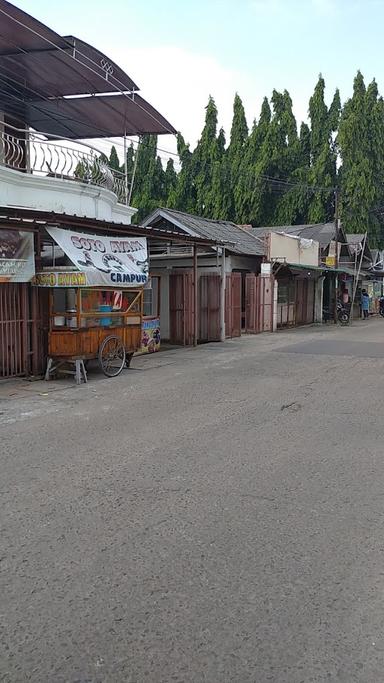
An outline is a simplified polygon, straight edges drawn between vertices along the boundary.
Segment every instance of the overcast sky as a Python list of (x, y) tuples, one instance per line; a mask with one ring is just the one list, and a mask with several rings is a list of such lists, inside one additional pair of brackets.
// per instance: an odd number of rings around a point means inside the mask
[[(384, 0), (66, 0), (60, 3), (55, 0), (13, 0), (16, 4), (63, 35), (72, 34), (93, 44), (123, 67), (139, 86), (142, 94), (194, 145), (203, 126), (204, 110), (209, 94), (214, 97), (219, 109), (219, 122), (229, 134), (234, 93), (238, 91), (244, 102), (249, 123), (258, 115), (262, 98), (276, 89), (288, 89), (293, 100), (295, 112), (299, 120), (306, 118), (309, 97), (321, 71), (326, 81), (327, 97), (331, 99), (336, 86), (340, 87), (342, 100), (350, 96), (354, 74), (360, 68), (368, 82), (375, 75), (380, 89), (384, 90), (382, 27), (384, 23)], [(174, 149), (174, 144), (168, 135), (160, 141), (164, 148)]]

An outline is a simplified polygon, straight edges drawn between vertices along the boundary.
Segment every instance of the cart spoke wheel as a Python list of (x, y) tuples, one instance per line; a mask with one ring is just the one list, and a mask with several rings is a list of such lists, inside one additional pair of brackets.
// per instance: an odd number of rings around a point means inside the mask
[(125, 364), (126, 358), (126, 354), (124, 345), (119, 337), (112, 335), (105, 338), (100, 346), (98, 358), (101, 369), (106, 376), (111, 377), (117, 376), (122, 370)]

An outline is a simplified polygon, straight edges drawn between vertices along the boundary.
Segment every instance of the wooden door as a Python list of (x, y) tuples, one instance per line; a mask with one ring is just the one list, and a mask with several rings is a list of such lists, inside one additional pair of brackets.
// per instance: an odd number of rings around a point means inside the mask
[(265, 331), (272, 331), (273, 327), (274, 301), (274, 277), (257, 276), (249, 273), (246, 277), (246, 304), (245, 308), (246, 314), (246, 332), (255, 334)]
[(232, 338), (241, 336), (241, 273), (231, 273), (226, 276), (225, 308), (225, 319), (226, 337)]
[(0, 285), (0, 378), (7, 378), (21, 376), (30, 373), (30, 338), (29, 321), (30, 317), (27, 285), (19, 283), (5, 283)]
[(296, 324), (298, 325), (311, 324), (314, 320), (315, 285), (314, 280), (307, 279), (305, 280), (298, 280), (296, 283)]
[(170, 321), (170, 343), (178, 345), (191, 345), (193, 341), (194, 309), (193, 284), (193, 275), (191, 271), (170, 274), (169, 281)]
[(219, 274), (215, 273), (208, 273), (200, 276), (199, 281), (199, 342), (220, 341), (220, 287), (221, 279)]

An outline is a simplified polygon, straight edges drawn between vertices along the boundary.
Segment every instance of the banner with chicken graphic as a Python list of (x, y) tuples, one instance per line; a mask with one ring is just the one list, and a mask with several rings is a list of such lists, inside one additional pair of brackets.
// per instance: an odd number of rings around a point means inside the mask
[(147, 240), (143, 237), (105, 236), (94, 235), (53, 227), (49, 227), (47, 231), (72, 262), (86, 276), (86, 285), (91, 286), (105, 285), (118, 288), (144, 286), (148, 281), (148, 263)]

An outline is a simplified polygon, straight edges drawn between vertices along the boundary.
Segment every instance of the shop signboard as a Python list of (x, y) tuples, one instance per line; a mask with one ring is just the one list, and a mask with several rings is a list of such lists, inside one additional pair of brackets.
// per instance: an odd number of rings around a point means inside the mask
[(47, 231), (72, 262), (85, 276), (85, 286), (98, 286), (103, 285), (111, 287), (133, 287), (144, 286), (148, 281), (148, 264), (147, 241), (145, 237), (105, 236), (93, 235), (60, 228), (50, 227)]
[(269, 262), (264, 262), (266, 263), (261, 263), (261, 275), (265, 277), (267, 277), (271, 276), (271, 263)]
[(28, 282), (33, 278), (35, 271), (34, 248), (33, 233), (14, 230), (0, 230), (0, 282), (4, 283), (9, 282)]
[(143, 320), (142, 325), (142, 332), (141, 349), (142, 353), (152, 353), (158, 351), (160, 348), (160, 318), (149, 318)]
[(86, 274), (84, 272), (76, 271), (45, 271), (36, 273), (32, 283), (33, 284), (40, 287), (60, 287), (67, 288), (82, 287), (86, 286), (87, 282)]

